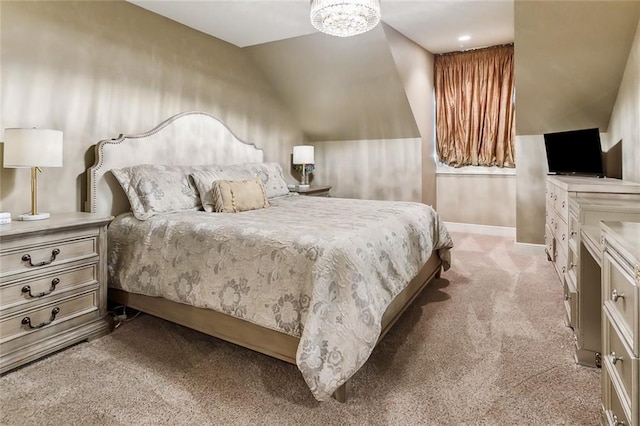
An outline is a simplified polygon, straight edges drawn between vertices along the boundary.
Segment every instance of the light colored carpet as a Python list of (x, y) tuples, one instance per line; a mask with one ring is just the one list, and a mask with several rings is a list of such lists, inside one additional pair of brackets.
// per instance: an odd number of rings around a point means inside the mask
[(78, 345), (0, 377), (0, 423), (14, 425), (37, 424), (260, 424), (296, 425), (300, 424), (445, 425), (479, 424), (594, 425), (599, 421), (600, 371), (573, 364), (571, 332), (563, 326), (562, 289), (550, 263), (541, 255), (520, 254), (508, 238), (454, 233), (453, 268), (427, 288), (375, 350), (366, 364), (353, 378), (353, 391), (345, 405), (332, 400), (321, 404), (314, 399), (294, 366), (144, 314), (102, 338)]

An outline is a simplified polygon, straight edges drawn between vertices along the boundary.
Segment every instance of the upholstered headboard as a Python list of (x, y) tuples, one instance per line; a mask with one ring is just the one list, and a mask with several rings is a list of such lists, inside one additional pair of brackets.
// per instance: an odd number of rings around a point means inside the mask
[(263, 151), (237, 138), (225, 124), (215, 117), (205, 112), (184, 112), (171, 117), (148, 132), (135, 135), (121, 135), (117, 138), (99, 141), (95, 146), (95, 164), (88, 169), (88, 197), (85, 210), (96, 213), (117, 215), (130, 209), (127, 197), (110, 170), (141, 164), (168, 165), (227, 165), (263, 161)]

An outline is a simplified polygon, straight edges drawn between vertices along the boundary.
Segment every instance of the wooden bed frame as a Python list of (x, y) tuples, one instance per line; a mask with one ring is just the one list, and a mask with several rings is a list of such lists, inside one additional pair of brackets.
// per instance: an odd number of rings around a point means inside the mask
[[(177, 165), (234, 164), (263, 161), (263, 152), (252, 145), (239, 140), (220, 120), (205, 112), (186, 112), (171, 117), (149, 132), (136, 135), (121, 135), (117, 138), (100, 141), (95, 147), (95, 164), (88, 169), (88, 198), (86, 208), (89, 212), (116, 215), (130, 210), (127, 197), (109, 170), (140, 164)], [(152, 297), (109, 288), (107, 297), (115, 302), (245, 347), (290, 363), (295, 364), (299, 339), (213, 310), (198, 308), (157, 297)], [(382, 319), (382, 330), (379, 340), (384, 336), (410, 304), (434, 277), (438, 277), (443, 266), (435, 250), (419, 273), (388, 307)], [(349, 380), (335, 392), (334, 396), (338, 401), (345, 402), (350, 384)]]

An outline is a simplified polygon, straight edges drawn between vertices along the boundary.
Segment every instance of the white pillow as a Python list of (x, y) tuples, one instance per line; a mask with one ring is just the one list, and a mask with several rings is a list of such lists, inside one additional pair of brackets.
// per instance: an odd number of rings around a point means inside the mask
[(260, 177), (269, 199), (289, 194), (289, 190), (283, 176), (282, 167), (277, 163), (242, 163), (244, 164), (228, 165), (195, 166), (196, 171), (192, 172), (191, 176), (199, 192), (202, 205), (205, 211), (210, 212), (214, 211), (214, 201), (211, 193), (211, 189), (214, 181), (221, 180), (230, 180), (234, 181), (249, 180), (255, 177)]
[(256, 173), (252, 173), (251, 171), (240, 165), (233, 165), (229, 166), (201, 166), (202, 170), (195, 171), (191, 173), (191, 177), (199, 193), (200, 200), (203, 208), (206, 212), (213, 212), (215, 208), (215, 203), (212, 192), (212, 188), (213, 182), (220, 180), (241, 181), (250, 180), (256, 177)]
[(268, 197), (271, 198), (282, 196), (289, 194), (289, 190), (286, 181), (284, 180), (282, 168), (279, 163), (270, 162), (268, 163), (252, 163), (257, 169), (257, 174), (261, 179), (265, 187)]
[(191, 182), (189, 175), (194, 167), (187, 166), (144, 165), (139, 165), (118, 169), (112, 169), (111, 171), (120, 184), (128, 198), (134, 216), (143, 221), (156, 214), (167, 212), (199, 209), (201, 205), (200, 198), (197, 189)]

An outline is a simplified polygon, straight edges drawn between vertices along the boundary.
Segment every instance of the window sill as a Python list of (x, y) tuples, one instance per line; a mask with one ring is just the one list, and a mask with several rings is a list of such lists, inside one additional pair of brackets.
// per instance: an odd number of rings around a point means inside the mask
[(436, 175), (484, 175), (507, 176), (516, 176), (516, 168), (506, 168), (478, 166), (466, 166), (457, 168), (444, 165), (438, 163), (436, 170)]

